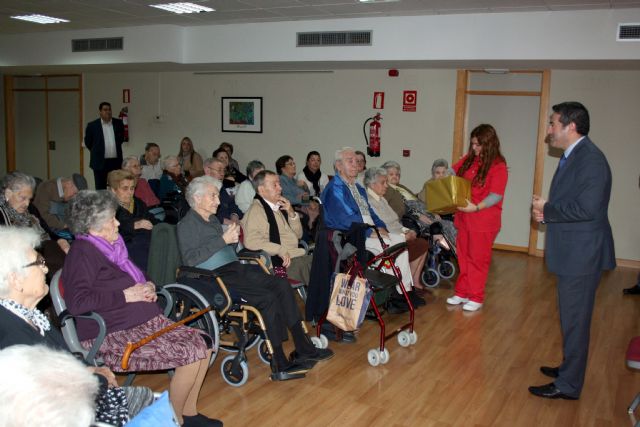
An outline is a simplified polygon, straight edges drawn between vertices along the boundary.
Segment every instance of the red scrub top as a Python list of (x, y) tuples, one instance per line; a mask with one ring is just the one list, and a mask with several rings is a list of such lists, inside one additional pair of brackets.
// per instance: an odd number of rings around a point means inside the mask
[[(507, 167), (504, 161), (497, 159), (494, 161), (487, 174), (485, 184), (481, 185), (473, 181), (479, 171), (480, 159), (477, 155), (472, 164), (462, 177), (472, 182), (471, 191), (471, 202), (476, 205), (483, 201), (490, 193), (494, 193), (503, 196), (502, 200), (496, 204), (490, 207), (482, 209), (478, 212), (465, 213), (460, 211), (456, 212), (454, 221), (454, 225), (459, 229), (483, 232), (499, 231), (501, 227), (501, 216), (505, 190), (508, 177)], [(459, 169), (467, 158), (468, 154), (452, 166), (457, 175)]]

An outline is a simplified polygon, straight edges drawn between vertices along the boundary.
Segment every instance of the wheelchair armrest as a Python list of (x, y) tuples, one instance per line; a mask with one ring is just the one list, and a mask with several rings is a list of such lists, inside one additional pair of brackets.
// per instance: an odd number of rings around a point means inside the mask
[(168, 291), (161, 287), (157, 287), (156, 290), (156, 294), (157, 294), (165, 299), (166, 303), (163, 313), (165, 317), (169, 317), (173, 307), (173, 299), (171, 295)]
[(59, 316), (61, 326), (64, 326), (69, 319), (79, 318), (90, 319), (96, 322), (99, 330), (96, 338), (93, 344), (89, 350), (85, 350), (82, 346), (77, 336), (72, 340), (74, 342), (68, 344), (72, 352), (79, 352), (86, 355), (85, 358), (86, 362), (92, 365), (97, 365), (96, 357), (97, 353), (103, 342), (106, 336), (106, 324), (103, 318), (97, 312), (91, 312), (75, 315), (71, 314), (68, 310), (64, 310)]
[(181, 266), (178, 268), (178, 272), (177, 276), (179, 277), (181, 273), (186, 273), (187, 275), (194, 276), (205, 276), (210, 277), (215, 279), (220, 276), (213, 270), (209, 270), (196, 267), (185, 266)]

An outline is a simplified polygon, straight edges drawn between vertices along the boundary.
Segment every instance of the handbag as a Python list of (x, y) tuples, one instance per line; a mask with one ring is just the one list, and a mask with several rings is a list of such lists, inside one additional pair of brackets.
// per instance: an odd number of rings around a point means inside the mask
[(372, 293), (371, 287), (366, 279), (358, 275), (353, 275), (342, 273), (334, 273), (332, 277), (332, 288), (330, 301), (326, 319), (337, 327), (345, 331), (352, 331), (358, 329), (364, 320), (370, 301)]

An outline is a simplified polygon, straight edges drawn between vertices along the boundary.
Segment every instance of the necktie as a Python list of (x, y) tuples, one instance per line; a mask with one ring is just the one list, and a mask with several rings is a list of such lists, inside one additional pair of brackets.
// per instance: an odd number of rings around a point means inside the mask
[(564, 154), (563, 154), (559, 162), (559, 169), (562, 169), (565, 164), (567, 160), (567, 159)]

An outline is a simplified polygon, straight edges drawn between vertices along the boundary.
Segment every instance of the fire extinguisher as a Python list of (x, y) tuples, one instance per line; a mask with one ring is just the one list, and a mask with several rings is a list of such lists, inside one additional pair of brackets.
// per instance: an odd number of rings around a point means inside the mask
[[(381, 122), (382, 118), (380, 113), (378, 113), (373, 117), (367, 118), (363, 125), (363, 132), (367, 147), (367, 154), (371, 157), (380, 157), (381, 141), (380, 136)], [(366, 126), (369, 121), (372, 121), (369, 127), (369, 134), (367, 138)]]
[(128, 116), (128, 107), (126, 106), (120, 110), (119, 117), (119, 119), (122, 120), (124, 128), (124, 142), (128, 142), (129, 141), (129, 137)]

